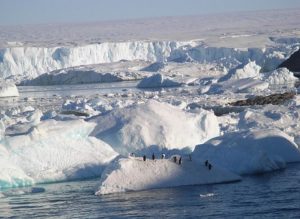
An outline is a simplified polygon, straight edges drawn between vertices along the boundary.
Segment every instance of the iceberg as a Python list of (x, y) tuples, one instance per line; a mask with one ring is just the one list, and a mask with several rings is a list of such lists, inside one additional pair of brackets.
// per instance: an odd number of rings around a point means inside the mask
[(233, 71), (229, 73), (228, 76), (231, 79), (235, 79), (235, 80), (247, 78), (258, 78), (261, 68), (259, 65), (257, 65), (255, 61), (251, 62), (251, 61), (245, 65), (240, 66), (235, 69), (231, 70)]
[(240, 176), (223, 169), (213, 166), (210, 170), (203, 162), (199, 163), (195, 161), (192, 161), (187, 158), (183, 159), (181, 164), (174, 162), (172, 158), (171, 159), (143, 160), (142, 158), (134, 157), (129, 158), (123, 158), (117, 159), (108, 166), (103, 173), (99, 183), (99, 187), (95, 194), (97, 195), (101, 195), (120, 192), (133, 191), (180, 186), (187, 185), (195, 185), (219, 183), (232, 182), (241, 180)]
[(262, 129), (258, 130), (252, 130), (239, 132), (227, 133), (223, 136), (215, 138), (201, 145), (197, 145), (192, 155), (194, 159), (207, 160), (212, 163), (240, 175), (262, 173), (284, 168), (287, 163), (296, 162), (300, 162), (300, 152), (297, 146), (288, 135), (276, 129)]
[(261, 75), (262, 80), (263, 80), (271, 85), (291, 85), (293, 86), (299, 79), (293, 75), (295, 74), (286, 68), (280, 68), (273, 71), (262, 74)]
[(180, 86), (181, 84), (181, 83), (174, 80), (168, 77), (163, 77), (165, 76), (160, 73), (156, 73), (158, 74), (152, 74), (154, 75), (145, 78), (141, 80), (137, 86), (139, 88), (152, 88), (169, 87), (173, 87)]
[(160, 149), (183, 149), (187, 147), (192, 151), (196, 144), (202, 143), (214, 137), (219, 136), (220, 132), (219, 125), (217, 118), (211, 111), (201, 110), (197, 113), (189, 113), (184, 111), (179, 108), (166, 103), (161, 103), (157, 101), (151, 100), (143, 104), (139, 104), (119, 109), (116, 109), (106, 114), (96, 117), (90, 120), (98, 124), (91, 135), (96, 137), (106, 142), (114, 148), (119, 153), (125, 155), (129, 153), (149, 148), (151, 146), (156, 146)]
[(19, 95), (18, 89), (17, 89), (16, 85), (12, 82), (3, 80), (0, 80), (0, 98), (3, 97), (18, 97)]
[(240, 93), (254, 93), (266, 90), (269, 86), (269, 83), (266, 82), (258, 79), (250, 78), (245, 78), (241, 79), (233, 80), (229, 80), (219, 83), (213, 84), (208, 86), (207, 90), (207, 94), (222, 94), (227, 92)]
[(109, 145), (89, 135), (96, 124), (84, 122), (83, 120), (56, 121), (50, 119), (42, 122), (29, 130), (26, 134), (6, 136), (1, 140), (0, 151), (1, 162), (0, 169), (0, 188), (15, 187), (23, 186), (38, 183), (45, 183), (70, 180), (87, 178), (100, 176), (104, 167), (113, 159), (118, 155)]

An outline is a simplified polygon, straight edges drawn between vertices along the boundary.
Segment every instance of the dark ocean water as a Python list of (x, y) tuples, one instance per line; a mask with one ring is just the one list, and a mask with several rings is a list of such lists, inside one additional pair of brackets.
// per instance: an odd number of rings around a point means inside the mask
[(93, 194), (97, 187), (98, 179), (83, 181), (70, 182), (40, 185), (30, 188), (14, 189), (2, 191), (0, 201), (0, 217), (17, 218), (127, 218), (131, 217), (138, 218), (197, 218), (296, 218), (300, 218), (300, 164), (289, 165), (287, 169), (266, 174), (244, 177), (242, 181), (237, 183), (196, 186), (189, 186), (173, 188), (115, 194), (98, 197)]

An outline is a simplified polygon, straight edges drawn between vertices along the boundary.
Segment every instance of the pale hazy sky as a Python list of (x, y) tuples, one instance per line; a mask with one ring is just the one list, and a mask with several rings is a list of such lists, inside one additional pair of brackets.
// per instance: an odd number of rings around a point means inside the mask
[(78, 22), (109, 20), (151, 17), (165, 16), (192, 15), (208, 13), (215, 13), (235, 11), (260, 10), (271, 9), (300, 8), (300, 0), (0, 0), (0, 25), (26, 24), (43, 23)]

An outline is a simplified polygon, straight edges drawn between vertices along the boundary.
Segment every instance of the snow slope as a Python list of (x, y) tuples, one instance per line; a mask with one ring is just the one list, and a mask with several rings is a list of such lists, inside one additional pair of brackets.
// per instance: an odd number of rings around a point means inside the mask
[(184, 112), (183, 110), (166, 103), (162, 103), (152, 100), (151, 100), (143, 104), (134, 105), (124, 108), (114, 110), (102, 116), (92, 119), (93, 122), (97, 123), (97, 126), (91, 135), (95, 136), (111, 145), (116, 151), (124, 155), (144, 149), (154, 145), (161, 149), (165, 148), (170, 149), (182, 149), (186, 147), (193, 149), (195, 145), (208, 140), (219, 135), (219, 125), (216, 116), (211, 112), (204, 110), (202, 110), (196, 114)]
[(214, 166), (210, 171), (204, 164), (204, 162), (199, 163), (185, 159), (182, 160), (182, 164), (180, 165), (172, 160), (164, 159), (142, 161), (142, 158), (121, 158), (110, 164), (104, 171), (100, 180), (100, 184), (96, 195), (100, 195), (119, 192), (132, 191), (179, 186), (188, 185), (194, 185), (218, 183), (231, 182), (240, 180), (240, 177), (230, 172)]
[(259, 129), (254, 131), (248, 130), (249, 131), (228, 133), (222, 136), (212, 139), (204, 144), (196, 146), (196, 147), (192, 155), (194, 159), (207, 160), (211, 163), (227, 169), (238, 174), (252, 174), (266, 172), (284, 168), (286, 163), (295, 162), (300, 162), (300, 152), (297, 146), (288, 135), (276, 129)]
[(81, 120), (59, 121), (51, 120), (47, 120), (30, 129), (27, 134), (7, 136), (1, 140), (0, 149), (0, 188), (15, 187), (30, 185), (37, 183), (43, 183), (79, 179), (98, 176), (101, 174), (103, 167), (118, 154), (107, 144), (93, 137), (89, 137), (89, 133), (93, 130), (95, 124), (85, 122)]

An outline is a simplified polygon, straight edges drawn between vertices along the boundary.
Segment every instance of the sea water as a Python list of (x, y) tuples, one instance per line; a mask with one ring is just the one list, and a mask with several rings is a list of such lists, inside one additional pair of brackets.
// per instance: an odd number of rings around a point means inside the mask
[(0, 217), (17, 218), (128, 218), (132, 217), (137, 218), (216, 218), (242, 218), (246, 217), (253, 218), (300, 218), (300, 164), (288, 165), (287, 169), (259, 175), (243, 177), (242, 181), (237, 183), (194, 186), (185, 186), (173, 188), (159, 189), (145, 191), (114, 194), (99, 196), (95, 196), (94, 193), (96, 191), (99, 179), (94, 179), (81, 181), (36, 185), (31, 188), (11, 189), (0, 192)]

